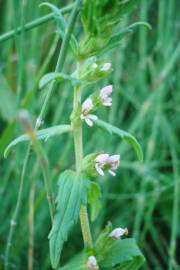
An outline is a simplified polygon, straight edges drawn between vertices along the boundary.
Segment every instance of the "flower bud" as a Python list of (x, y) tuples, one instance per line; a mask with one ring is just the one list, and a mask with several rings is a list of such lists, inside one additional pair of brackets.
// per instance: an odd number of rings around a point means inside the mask
[(109, 75), (112, 70), (111, 65), (111, 63), (102, 63), (95, 58), (96, 57), (91, 57), (82, 65), (80, 70), (79, 73), (79, 79), (85, 81), (90, 82), (94, 82), (100, 79)]
[(126, 235), (128, 235), (128, 231), (127, 228), (123, 229), (121, 228), (117, 228), (113, 230), (109, 235), (109, 237), (113, 238), (117, 240), (121, 238), (121, 236)]
[(108, 85), (106, 86), (100, 90), (99, 98), (100, 98), (101, 103), (105, 106), (111, 106), (112, 104), (112, 98), (110, 96), (113, 90), (112, 87), (112, 85)]
[(86, 99), (82, 105), (82, 113), (87, 114), (93, 107), (93, 103), (91, 99), (89, 98), (87, 99)]
[(110, 64), (112, 63), (105, 63), (104, 65), (103, 63), (101, 70), (104, 71), (109, 71), (112, 65)]
[(86, 120), (84, 121), (88, 124), (86, 125), (93, 126), (93, 122), (99, 118), (95, 115), (91, 114), (88, 113), (93, 109), (93, 103), (91, 98), (87, 98), (89, 99), (86, 99), (82, 105), (81, 114), (80, 116), (81, 120)]
[(90, 256), (89, 258), (88, 256), (87, 266), (88, 268), (94, 270), (98, 270), (99, 268), (97, 264), (97, 261), (95, 256)]

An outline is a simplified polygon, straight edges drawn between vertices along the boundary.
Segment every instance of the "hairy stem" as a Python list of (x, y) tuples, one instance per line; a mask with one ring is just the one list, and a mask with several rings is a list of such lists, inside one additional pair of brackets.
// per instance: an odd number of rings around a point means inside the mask
[[(7, 270), (8, 268), (9, 256), (12, 239), (19, 212), (20, 209), (23, 196), (24, 185), (26, 172), (29, 159), (30, 156), (31, 144), (29, 144), (26, 153), (23, 165), (20, 183), (20, 189), (19, 187), (18, 197), (15, 209), (13, 216), (11, 220), (10, 229), (8, 235), (7, 244), (5, 252), (5, 265), (4, 269)], [(75, 22), (80, 9), (81, 4), (81, 0), (76, 0), (76, 2), (70, 15), (69, 21), (65, 35), (64, 40), (63, 38), (62, 46), (60, 51), (59, 56), (55, 70), (56, 71), (62, 71), (66, 56), (71, 34), (74, 28)], [(41, 119), (45, 114), (50, 97), (55, 88), (55, 83), (53, 82), (50, 86), (48, 90), (42, 107), (38, 118)], [(36, 129), (38, 128), (36, 125)]]
[[(73, 125), (74, 142), (75, 150), (76, 167), (76, 171), (79, 172), (81, 171), (82, 162), (83, 158), (83, 147), (82, 130), (82, 126), (81, 122), (76, 123), (76, 121)], [(85, 247), (92, 248), (93, 246), (92, 238), (90, 228), (88, 216), (87, 209), (86, 207), (82, 205), (80, 211), (80, 220), (82, 233)], [(79, 88), (75, 88), (74, 93), (74, 112), (76, 112), (77, 111), (80, 104), (81, 98), (81, 93)]]

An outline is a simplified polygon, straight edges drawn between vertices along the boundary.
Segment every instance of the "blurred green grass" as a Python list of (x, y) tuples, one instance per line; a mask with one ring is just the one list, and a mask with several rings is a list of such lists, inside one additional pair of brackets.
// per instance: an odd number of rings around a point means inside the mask
[[(142, 27), (124, 40), (121, 46), (103, 58), (107, 61), (112, 61), (115, 70), (107, 81), (103, 81), (99, 84), (104, 86), (106, 82), (114, 84), (113, 101), (113, 107), (109, 110), (101, 111), (99, 115), (110, 122), (130, 132), (137, 137), (144, 150), (145, 160), (142, 164), (137, 161), (134, 152), (127, 144), (105, 134), (95, 128), (89, 129), (85, 128), (84, 140), (85, 144), (85, 153), (102, 149), (111, 153), (120, 153), (122, 158), (121, 167), (115, 179), (100, 180), (103, 191), (103, 205), (101, 214), (93, 225), (94, 238), (109, 219), (116, 226), (128, 226), (130, 236), (136, 237), (146, 257), (146, 263), (142, 269), (179, 269), (180, 263), (178, 256), (178, 252), (180, 245), (180, 202), (179, 151), (180, 153), (179, 138), (180, 119), (179, 64), (178, 59), (180, 50), (179, 41), (179, 17), (180, 13), (178, 0), (142, 1), (126, 23), (136, 20), (145, 20), (153, 26), (151, 32)], [(10, 141), (22, 133), (21, 129), (16, 117), (18, 111), (23, 105), (30, 111), (34, 122), (40, 110), (46, 90), (38, 90), (38, 81), (43, 74), (54, 69), (58, 51), (61, 44), (55, 34), (55, 26), (53, 22), (49, 22), (6, 41), (0, 43), (0, 151), (1, 157), (0, 176), (1, 180), (0, 185), (0, 269), (3, 269), (5, 249), (10, 221), (16, 203), (21, 171), (25, 153), (26, 143), (22, 143), (13, 149), (7, 159), (3, 159), (3, 151)], [(47, 236), (50, 228), (50, 222), (41, 173), (36, 161), (36, 156), (32, 152), (28, 168), (23, 195), (23, 201), (11, 248), (10, 269), (27, 269), (29, 242), (32, 232), (32, 213), (34, 200), (34, 269), (49, 269), (48, 244)], [(38, 5), (43, 1), (15, 1), (7, 0), (0, 3), (1, 22), (0, 31), (3, 33), (38, 17), (47, 14), (48, 10), (44, 8), (39, 9)], [(51, 172), (51, 179), (55, 192), (58, 174), (66, 168), (72, 167), (74, 163), (72, 137), (63, 137), (51, 139), (43, 144), (49, 157)], [(69, 114), (72, 108), (72, 90), (70, 85), (61, 83), (57, 88), (49, 103), (47, 115), (44, 121), (44, 128), (60, 123), (67, 123)], [(81, 234), (78, 225), (72, 233), (70, 240), (65, 246), (63, 253), (63, 261), (67, 260), (82, 247)], [(65, 67), (66, 72), (72, 71), (74, 67), (72, 55), (69, 53)], [(79, 23), (76, 28), (77, 36), (80, 29)], [(54, 0), (50, 2), (58, 5), (59, 1)], [(63, 1), (61, 5), (65, 5), (70, 1)]]

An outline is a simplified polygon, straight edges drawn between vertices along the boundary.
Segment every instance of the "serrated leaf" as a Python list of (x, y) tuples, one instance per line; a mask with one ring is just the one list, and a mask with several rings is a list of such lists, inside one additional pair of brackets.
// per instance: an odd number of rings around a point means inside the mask
[(112, 125), (106, 122), (99, 119), (95, 121), (95, 124), (99, 127), (110, 133), (110, 134), (119, 136), (120, 138), (124, 140), (131, 145), (132, 145), (136, 153), (139, 160), (142, 161), (143, 161), (143, 154), (142, 149), (140, 145), (134, 136), (127, 132)]
[(101, 253), (101, 258), (99, 262), (100, 266), (109, 269), (116, 267), (115, 269), (118, 270), (136, 270), (140, 268), (140, 266), (144, 263), (145, 259), (143, 255), (137, 245), (135, 240), (131, 238), (127, 239), (121, 240), (115, 240), (113, 244), (109, 247), (109, 250), (106, 249), (106, 253), (102, 255)]
[[(43, 129), (36, 132), (38, 139), (45, 140), (46, 140), (53, 136), (63, 134), (61, 133), (69, 132), (71, 129), (70, 125), (57, 125), (59, 126), (54, 126), (50, 128)], [(8, 157), (7, 156), (11, 148), (21, 142), (26, 141), (30, 141), (30, 139), (28, 135), (26, 134), (24, 134), (18, 137), (9, 144), (6, 148), (4, 152), (4, 157)]]
[(51, 263), (53, 268), (57, 268), (60, 259), (62, 248), (64, 243), (67, 239), (70, 231), (73, 225), (77, 222), (79, 215), (81, 205), (87, 205), (87, 194), (90, 182), (85, 178), (83, 174), (78, 174), (75, 172), (68, 170), (61, 174), (58, 182), (59, 188), (58, 194), (56, 200), (57, 207), (56, 208), (56, 212), (52, 228), (49, 235), (50, 255)]
[(90, 204), (91, 220), (94, 221), (97, 217), (101, 208), (101, 199), (100, 201), (101, 195), (101, 189), (99, 185), (95, 182), (91, 182), (91, 184), (90, 188), (88, 192), (88, 203)]

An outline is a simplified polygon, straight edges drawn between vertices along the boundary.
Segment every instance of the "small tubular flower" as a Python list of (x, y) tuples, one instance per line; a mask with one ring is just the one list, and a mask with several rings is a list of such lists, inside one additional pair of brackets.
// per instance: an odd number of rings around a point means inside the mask
[(94, 257), (96, 256), (90, 256), (89, 258), (88, 256), (87, 266), (88, 268), (94, 270), (98, 270), (99, 269), (96, 258)]
[(121, 238), (121, 236), (126, 235), (128, 235), (128, 231), (126, 227), (125, 229), (119, 227), (119, 228), (114, 229), (109, 235), (109, 237), (113, 238), (117, 240)]
[(82, 112), (83, 114), (87, 114), (93, 107), (93, 103), (91, 99), (89, 98), (87, 98), (82, 105)]
[(108, 170), (109, 173), (113, 176), (115, 176), (116, 175), (114, 171), (115, 170), (117, 169), (120, 163), (120, 155), (114, 155), (110, 156), (109, 154), (99, 154), (95, 159), (95, 165), (96, 171), (100, 174), (98, 175), (104, 176), (104, 170)]
[(104, 173), (103, 168), (106, 164), (108, 160), (109, 156), (108, 154), (101, 154), (97, 156), (95, 160), (95, 167), (98, 173), (102, 176), (104, 176)]
[(112, 85), (109, 85), (105, 86), (105, 87), (101, 89), (100, 94), (99, 96), (101, 101), (104, 106), (111, 106), (112, 104), (112, 98), (110, 96), (113, 90)]
[(99, 118), (95, 115), (91, 114), (88, 113), (93, 109), (93, 103), (91, 99), (92, 98), (87, 98), (82, 105), (81, 113), (80, 117), (82, 120), (86, 120), (84, 121), (88, 124), (86, 125), (93, 126), (93, 122)]
[(111, 68), (112, 64), (110, 63), (104, 63), (102, 66), (101, 71), (109, 71)]
[(117, 169), (120, 163), (120, 155), (113, 155), (109, 157), (108, 162), (111, 166), (111, 168), (107, 171), (113, 176), (115, 176), (116, 175), (114, 171), (115, 170)]

